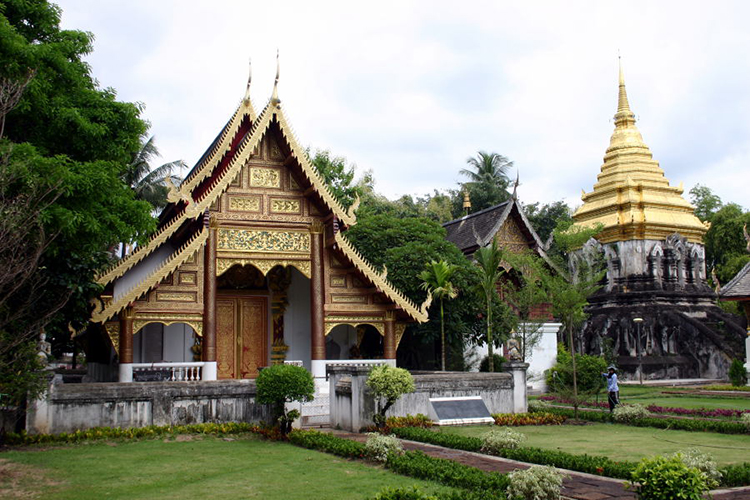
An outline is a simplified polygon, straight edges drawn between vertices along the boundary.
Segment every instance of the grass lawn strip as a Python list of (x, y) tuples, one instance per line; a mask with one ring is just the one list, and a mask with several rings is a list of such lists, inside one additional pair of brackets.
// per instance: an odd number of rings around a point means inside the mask
[[(37, 450), (9, 451), (0, 455), (7, 463), (24, 464), (51, 484), (30, 486), (19, 483), (13, 486), (33, 495), (35, 491), (44, 499), (98, 499), (104, 497), (118, 499), (156, 498), (169, 499), (198, 498), (236, 499), (241, 498), (308, 500), (312, 498), (370, 498), (387, 486), (398, 487), (418, 486), (422, 491), (434, 494), (452, 490), (435, 483), (408, 478), (359, 462), (336, 458), (326, 454), (282, 443), (266, 441), (254, 436), (245, 435), (231, 438), (195, 436), (190, 438), (112, 443), (88, 443)], [(3, 474), (0, 488), (6, 488), (6, 478)]]

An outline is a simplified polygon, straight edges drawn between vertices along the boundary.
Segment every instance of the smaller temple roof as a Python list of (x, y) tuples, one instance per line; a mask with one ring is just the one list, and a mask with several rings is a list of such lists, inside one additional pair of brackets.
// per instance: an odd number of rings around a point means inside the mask
[(737, 273), (734, 278), (721, 288), (719, 295), (722, 300), (733, 300), (750, 299), (750, 261)]
[(527, 218), (522, 207), (518, 201), (514, 193), (513, 197), (505, 202), (443, 224), (447, 232), (446, 239), (454, 244), (467, 256), (471, 256), (479, 248), (488, 245), (501, 229), (508, 219), (512, 217), (525, 242), (525, 246), (541, 257), (553, 268), (558, 269), (547, 255), (545, 246)]

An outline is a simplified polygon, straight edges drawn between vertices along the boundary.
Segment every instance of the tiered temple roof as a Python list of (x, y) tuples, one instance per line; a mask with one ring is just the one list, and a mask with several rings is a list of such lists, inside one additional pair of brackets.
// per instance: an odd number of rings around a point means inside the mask
[[(147, 242), (100, 274), (96, 281), (106, 289), (92, 316), (93, 322), (104, 322), (113, 318), (130, 304), (154, 288), (181, 264), (196, 253), (205, 242), (208, 232), (203, 220), (209, 209), (227, 189), (249, 159), (257, 152), (263, 138), (272, 127), (279, 132), (286, 142), (289, 152), (285, 165), (295, 165), (309, 184), (306, 195), (311, 196), (337, 220), (341, 229), (356, 224), (355, 212), (359, 200), (346, 211), (337, 201), (320, 175), (311, 164), (305, 151), (299, 144), (282, 108), (277, 89), (278, 72), (273, 94), (260, 114), (256, 114), (249, 95), (249, 88), (235, 113), (178, 188), (172, 187), (169, 196), (169, 204), (161, 214), (158, 230)], [(387, 281), (384, 275), (378, 274), (352, 246), (339, 236), (336, 249), (344, 259), (352, 263), (382, 293), (412, 320), (422, 322), (427, 320), (426, 308), (420, 308)]]
[(682, 197), (683, 188), (671, 186), (658, 162), (653, 160), (651, 151), (645, 143), (635, 123), (635, 116), (629, 105), (622, 69), (620, 66), (618, 106), (615, 116), (615, 128), (593, 191), (582, 195), (583, 204), (573, 216), (577, 226), (592, 227), (601, 222), (603, 230), (596, 238), (602, 243), (642, 239), (661, 240), (676, 232), (687, 238), (689, 242), (700, 243), (709, 227), (694, 216), (694, 207)]

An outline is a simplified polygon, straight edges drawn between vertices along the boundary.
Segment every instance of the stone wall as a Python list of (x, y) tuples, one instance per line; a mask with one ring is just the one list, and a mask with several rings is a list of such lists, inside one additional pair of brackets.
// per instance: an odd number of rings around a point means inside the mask
[[(520, 384), (523, 394), (519, 397), (514, 397), (514, 377), (509, 373), (432, 372), (412, 372), (416, 388), (414, 392), (403, 396), (389, 409), (386, 416), (401, 416), (421, 414), (430, 415), (430, 397), (452, 397), (481, 396), (490, 413), (512, 413), (526, 410), (525, 376)], [(357, 432), (360, 428), (372, 424), (376, 408), (374, 399), (366, 385), (366, 380), (371, 367), (355, 366), (329, 366), (328, 370), (331, 405), (330, 426)], [(524, 375), (528, 365), (523, 366)]]
[(46, 397), (29, 405), (26, 421), (26, 429), (30, 434), (67, 432), (95, 427), (142, 427), (152, 425), (181, 425), (211, 422), (258, 422), (269, 419), (269, 411), (266, 406), (255, 403), (256, 388), (254, 380), (227, 380), (225, 381), (117, 383), (63, 384), (52, 384)]

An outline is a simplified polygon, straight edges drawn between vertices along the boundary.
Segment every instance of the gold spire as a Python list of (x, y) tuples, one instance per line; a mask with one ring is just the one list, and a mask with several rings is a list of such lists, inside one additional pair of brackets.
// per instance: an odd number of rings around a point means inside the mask
[(593, 226), (600, 222), (605, 228), (597, 237), (601, 243), (639, 239), (650, 239), (661, 240), (676, 232), (693, 242), (701, 243), (707, 228), (694, 214), (694, 208), (682, 196), (682, 186), (676, 187), (670, 185), (657, 161), (653, 160), (651, 151), (645, 143), (636, 125), (635, 115), (631, 110), (627, 95), (622, 67), (620, 62), (617, 112), (614, 116), (615, 126), (593, 191), (582, 195), (583, 204), (576, 212), (573, 217), (577, 226)]
[(277, 64), (276, 73), (273, 91), (271, 100), (274, 105), (280, 103), (280, 100), (278, 96), (278, 86), (280, 69), (279, 56), (279, 51), (277, 48)]

